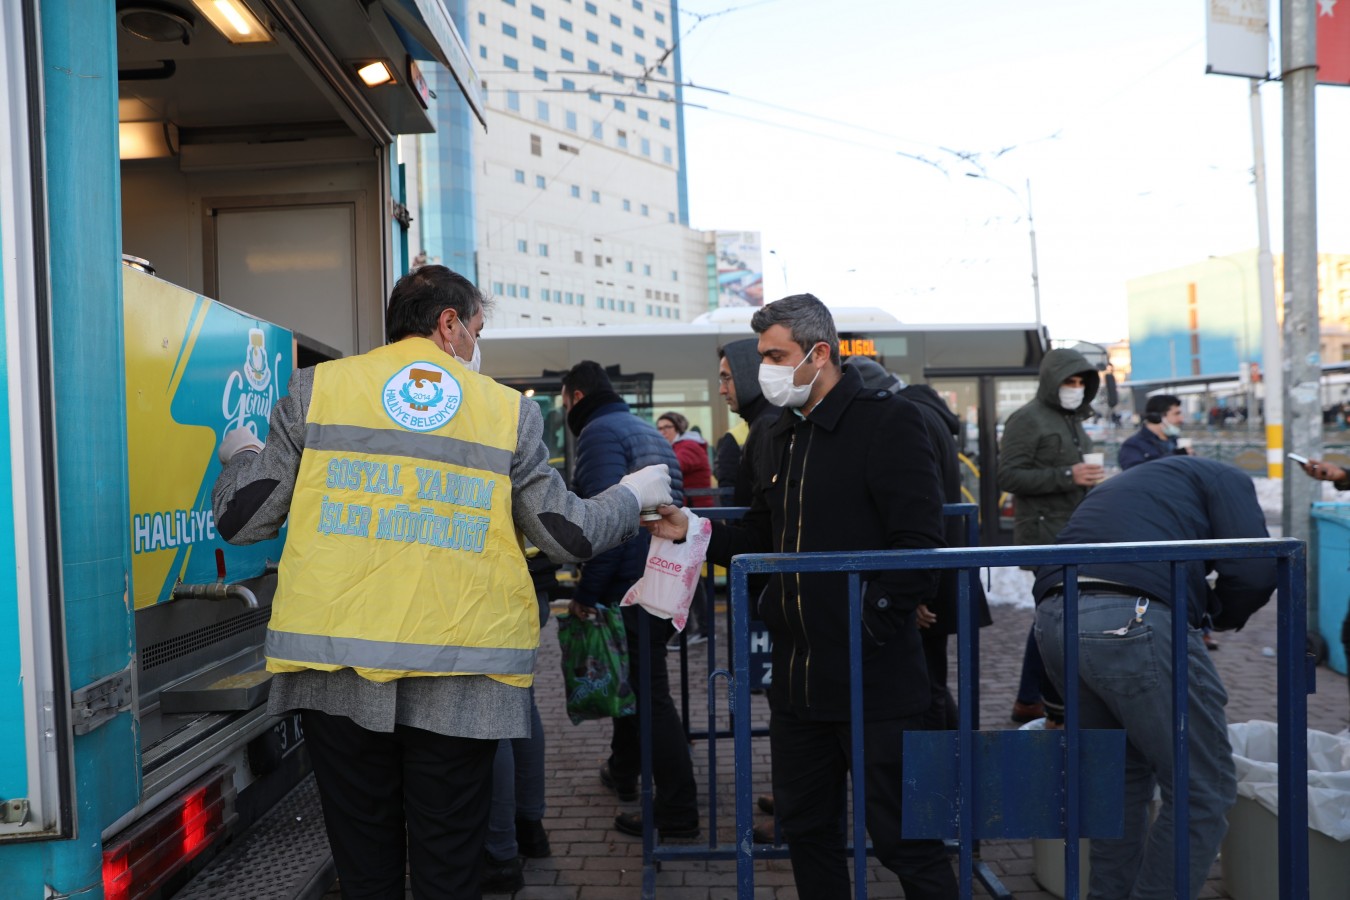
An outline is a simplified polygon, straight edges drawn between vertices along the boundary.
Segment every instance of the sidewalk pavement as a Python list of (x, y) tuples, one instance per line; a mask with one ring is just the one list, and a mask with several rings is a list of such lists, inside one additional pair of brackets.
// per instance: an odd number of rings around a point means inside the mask
[[(616, 812), (637, 810), (637, 803), (621, 803), (599, 783), (598, 770), (609, 754), (610, 724), (606, 719), (572, 726), (565, 713), (555, 621), (550, 621), (543, 632), (537, 669), (536, 694), (548, 741), (546, 826), (553, 849), (552, 858), (525, 861), (525, 888), (514, 896), (519, 900), (627, 900), (641, 896), (642, 872), (641, 840), (618, 833), (612, 825)], [(1259, 612), (1242, 632), (1216, 634), (1221, 646), (1213, 657), (1229, 692), (1228, 721), (1276, 720), (1275, 658), (1262, 652), (1277, 645), (1274, 603)], [(981, 668), (980, 725), (987, 729), (1019, 727), (1008, 719), (1020, 670), (1022, 652), (1033, 615), (1030, 609), (994, 606), (994, 625), (981, 630)], [(735, 862), (666, 862), (655, 878), (658, 900), (735, 900)], [(1018, 900), (1049, 900), (1054, 896), (1040, 889), (1034, 878), (1031, 841), (984, 841), (980, 855)], [(1345, 729), (1350, 711), (1346, 679), (1323, 666), (1317, 670), (1317, 693), (1309, 696), (1309, 727), (1334, 733)], [(786, 859), (757, 862), (754, 900), (797, 900), (790, 867)], [(718, 837), (729, 845), (734, 821), (732, 805), (731, 748), (729, 741), (718, 745)], [(868, 896), (877, 900), (904, 897), (895, 876), (874, 860), (869, 865)], [(768, 737), (754, 739), (755, 795), (768, 794)], [(707, 803), (708, 742), (696, 741), (692, 751), (703, 804)], [(706, 685), (707, 645), (690, 648), (691, 685)], [(693, 730), (707, 730), (706, 690), (689, 700)], [(1224, 898), (1217, 862), (1201, 898)], [(718, 658), (725, 661), (725, 616), (718, 612)], [(754, 697), (754, 724), (767, 724), (767, 710), (761, 697)], [(678, 692), (678, 652), (670, 658), (672, 682)], [(719, 719), (726, 723), (725, 688), (720, 686)], [(976, 882), (974, 897), (985, 897), (989, 894)], [(705, 812), (704, 844), (709, 836)], [(337, 900), (336, 888), (326, 898)]]

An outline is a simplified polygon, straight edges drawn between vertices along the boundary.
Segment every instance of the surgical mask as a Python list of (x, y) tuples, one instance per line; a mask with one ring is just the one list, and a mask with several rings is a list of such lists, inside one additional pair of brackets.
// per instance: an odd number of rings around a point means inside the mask
[(811, 382), (804, 385), (796, 385), (794, 381), (795, 371), (811, 358), (809, 353), (797, 366), (777, 365), (761, 363), (758, 373), (758, 380), (763, 395), (771, 405), (787, 408), (798, 408), (805, 404), (811, 389), (819, 375), (819, 369)]
[(470, 359), (466, 361), (459, 357), (452, 344), (451, 351), (454, 358), (462, 363), (472, 372), (479, 372), (481, 364), (481, 356), (478, 340), (472, 338), (467, 329), (460, 320), (456, 319), (465, 332), (473, 341), (473, 350)]
[(1072, 412), (1076, 410), (1082, 405), (1085, 395), (1085, 388), (1081, 387), (1070, 387), (1060, 386), (1058, 393), (1059, 404), (1064, 410)]
[(1163, 422), (1162, 427), (1163, 432), (1166, 436), (1173, 437), (1178, 436), (1181, 432), (1180, 427), (1170, 422)]

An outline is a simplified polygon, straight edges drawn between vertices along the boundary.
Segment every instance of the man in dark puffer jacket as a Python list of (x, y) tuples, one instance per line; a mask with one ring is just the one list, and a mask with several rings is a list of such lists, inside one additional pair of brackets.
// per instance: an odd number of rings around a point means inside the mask
[[(576, 457), (571, 488), (583, 499), (601, 493), (632, 471), (654, 464), (666, 464), (671, 475), (671, 491), (676, 503), (682, 503), (682, 481), (679, 463), (668, 441), (650, 424), (632, 414), (627, 404), (618, 396), (602, 366), (592, 360), (577, 363), (563, 378), (563, 401), (569, 430), (576, 436)], [(651, 661), (652, 762), (656, 793), (654, 804), (655, 824), (663, 839), (696, 839), (699, 835), (697, 794), (689, 749), (680, 715), (671, 698), (666, 662), (666, 641), (672, 631), (668, 621), (649, 616), (637, 606), (623, 608), (633, 685), (636, 689), (641, 654), (648, 654)], [(583, 567), (570, 612), (584, 618), (591, 617), (598, 602), (616, 607), (630, 587), (643, 575), (650, 539), (645, 533), (593, 559)], [(638, 715), (613, 719), (612, 753), (600, 772), (601, 781), (623, 800), (636, 800), (640, 758)], [(620, 813), (614, 823), (621, 833), (642, 836), (641, 813)], [(639, 616), (648, 618), (649, 642), (639, 646)]]

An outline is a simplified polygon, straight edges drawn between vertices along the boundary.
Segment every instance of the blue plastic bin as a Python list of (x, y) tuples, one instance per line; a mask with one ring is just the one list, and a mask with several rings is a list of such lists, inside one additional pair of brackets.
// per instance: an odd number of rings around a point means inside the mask
[(1318, 587), (1318, 631), (1326, 643), (1329, 663), (1332, 669), (1341, 674), (1347, 674), (1347, 657), (1341, 638), (1342, 623), (1350, 605), (1350, 503), (1313, 503), (1312, 515), (1316, 525)]

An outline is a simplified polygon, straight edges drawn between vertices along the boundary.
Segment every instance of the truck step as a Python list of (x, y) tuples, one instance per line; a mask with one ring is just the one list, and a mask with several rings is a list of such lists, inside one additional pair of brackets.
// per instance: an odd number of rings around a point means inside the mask
[(207, 867), (195, 876), (173, 900), (319, 900), (337, 878), (326, 834), (317, 786), (312, 772)]

